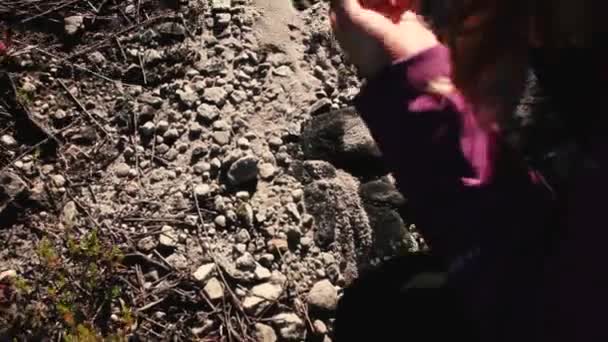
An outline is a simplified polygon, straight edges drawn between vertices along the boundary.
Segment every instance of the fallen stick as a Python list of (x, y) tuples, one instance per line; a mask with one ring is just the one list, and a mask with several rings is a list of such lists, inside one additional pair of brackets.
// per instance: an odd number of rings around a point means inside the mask
[(109, 132), (94, 118), (82, 104), (70, 91), (62, 80), (58, 79), (57, 82), (62, 86), (69, 96), (76, 104), (80, 109), (99, 129), (103, 131), (105, 135), (109, 135)]
[(141, 26), (147, 25), (153, 23), (162, 19), (169, 19), (168, 17), (162, 16), (157, 16), (141, 22), (131, 25), (124, 29), (117, 32), (109, 37), (91, 45), (77, 52), (68, 57), (68, 59), (73, 59), (82, 55), (98, 49), (107, 44), (111, 40), (132, 30)]
[(52, 8), (48, 10), (33, 16), (25, 19), (21, 21), (21, 25), (30, 21), (49, 14), (68, 6), (72, 5), (81, 1), (82, 0), (73, 0)]

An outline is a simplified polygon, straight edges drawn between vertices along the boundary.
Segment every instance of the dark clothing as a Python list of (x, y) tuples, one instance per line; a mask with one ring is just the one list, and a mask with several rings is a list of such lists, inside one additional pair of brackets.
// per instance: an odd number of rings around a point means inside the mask
[(440, 259), (430, 255), (419, 254), (392, 259), (381, 267), (364, 275), (347, 288), (338, 306), (334, 337), (336, 341), (429, 341), (445, 341), (447, 337), (459, 336), (459, 341), (475, 342), (480, 340), (474, 334), (473, 324), (464, 313), (462, 299), (455, 291), (445, 286), (447, 265)]
[[(520, 155), (506, 144), (501, 130), (481, 129), (474, 109), (457, 91), (449, 88), (450, 63), (448, 49), (438, 46), (394, 65), (365, 86), (356, 101), (356, 106), (382, 150), (387, 162), (393, 170), (399, 187), (409, 199), (416, 221), (435, 256), (449, 264), (448, 288), (455, 289), (464, 302), (464, 315), (474, 321), (483, 341), (608, 341), (607, 317), (604, 311), (608, 309), (608, 271), (603, 270), (602, 261), (607, 260), (608, 223), (603, 220), (603, 211), (608, 209), (603, 197), (608, 191), (606, 177), (608, 144), (604, 134), (591, 137), (580, 155), (567, 188), (560, 195), (552, 191), (538, 171), (532, 170)], [(407, 294), (403, 304), (413, 299)], [(400, 312), (408, 311), (406, 306)]]

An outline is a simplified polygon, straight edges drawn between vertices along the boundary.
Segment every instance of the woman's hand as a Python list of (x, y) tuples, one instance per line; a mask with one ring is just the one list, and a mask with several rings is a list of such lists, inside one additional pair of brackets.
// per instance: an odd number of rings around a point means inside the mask
[(416, 10), (418, 1), (414, 0), (332, 0), (330, 16), (331, 24), (337, 39), (350, 60), (359, 70), (363, 77), (372, 77), (384, 68), (397, 61), (406, 59), (438, 44), (438, 40), (433, 33), (414, 12)]

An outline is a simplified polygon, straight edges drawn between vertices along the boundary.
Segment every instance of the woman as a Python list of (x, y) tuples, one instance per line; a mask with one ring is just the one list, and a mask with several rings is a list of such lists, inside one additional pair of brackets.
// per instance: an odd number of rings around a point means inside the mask
[[(603, 23), (608, 3), (600, 0), (451, 0), (449, 25), (434, 33), (416, 14), (418, 3), (404, 0), (333, 0), (330, 18), (338, 41), (367, 82), (354, 102), (392, 167), (400, 189), (408, 196), (419, 226), (434, 255), (398, 259), (362, 278), (346, 291), (337, 311), (336, 334), (337, 341), (384, 341), (423, 338), (437, 340), (444, 336), (456, 340), (507, 341), (608, 341), (608, 270), (603, 269), (608, 257), (608, 224), (603, 217), (608, 206), (603, 198), (608, 192), (608, 138), (605, 133), (606, 109), (599, 104), (608, 75), (606, 66), (608, 26)], [(535, 164), (523, 157), (521, 150), (509, 144), (504, 130), (529, 66), (533, 69), (568, 131), (561, 139), (575, 150), (565, 168), (548, 182)], [(430, 282), (423, 272), (441, 276)]]

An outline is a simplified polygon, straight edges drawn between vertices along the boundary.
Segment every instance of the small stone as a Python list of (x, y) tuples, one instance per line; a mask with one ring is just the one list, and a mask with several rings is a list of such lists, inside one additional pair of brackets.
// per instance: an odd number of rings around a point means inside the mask
[(300, 202), (302, 199), (304, 195), (304, 191), (302, 189), (299, 189), (292, 191), (292, 198), (294, 201), (295, 202)]
[(227, 220), (226, 216), (222, 215), (218, 215), (214, 220), (214, 222), (218, 227), (225, 228), (227, 225)]
[(263, 180), (268, 180), (272, 178), (275, 174), (276, 173), (276, 169), (274, 165), (270, 163), (262, 163), (259, 168), (259, 172), (260, 176)]
[(231, 130), (231, 126), (230, 125), (227, 121), (223, 120), (217, 120), (212, 125), (214, 130), (219, 131), (229, 131)]
[(302, 235), (298, 227), (290, 227), (287, 232), (287, 239), (289, 244), (292, 245), (296, 245), (300, 243), (300, 240)]
[(211, 6), (214, 11), (229, 11), (231, 8), (231, 0), (212, 0), (211, 2)]
[(258, 159), (252, 156), (248, 156), (237, 160), (237, 161), (232, 164), (228, 172), (228, 180), (233, 186), (237, 186), (245, 184), (253, 181), (257, 178), (258, 172)]
[(4, 134), (0, 139), (0, 142), (5, 146), (11, 148), (15, 147), (19, 144), (18, 143), (14, 137), (8, 134)]
[(167, 160), (169, 161), (173, 161), (176, 160), (178, 155), (179, 155), (179, 151), (178, 150), (174, 148), (170, 148), (164, 155), (163, 157)]
[(222, 163), (220, 159), (216, 157), (217, 158), (213, 158), (210, 163), (212, 167), (212, 170), (217, 170), (221, 169), (222, 165)]
[(145, 137), (149, 137), (153, 136), (154, 133), (156, 128), (153, 122), (149, 121), (148, 121), (140, 127), (140, 133)]
[(310, 115), (313, 116), (319, 115), (330, 111), (331, 109), (331, 102), (328, 98), (324, 98), (319, 100), (311, 106), (310, 111)]
[(247, 245), (242, 243), (237, 243), (234, 248), (235, 254), (240, 256), (246, 253), (247, 251)]
[(250, 236), (249, 232), (245, 229), (241, 229), (237, 234), (235, 238), (235, 240), (239, 243), (246, 243), (250, 240)]
[(67, 117), (67, 113), (63, 110), (62, 109), (58, 109), (53, 113), (52, 112), (51, 117), (56, 120), (58, 121), (62, 121), (63, 120)]
[(156, 151), (157, 153), (163, 155), (167, 153), (170, 149), (170, 147), (166, 144), (162, 143), (158, 145), (157, 144)]
[(187, 107), (191, 107), (195, 104), (198, 99), (198, 94), (195, 92), (189, 87), (185, 87), (182, 91), (182, 89), (178, 89), (176, 92), (179, 98), (183, 105)]
[(88, 55), (88, 59), (91, 63), (99, 65), (101, 65), (105, 64), (106, 60), (106, 59), (102, 53), (98, 51), (95, 51)]
[(252, 313), (256, 311), (256, 310), (265, 300), (262, 298), (254, 296), (248, 296), (242, 301), (242, 305), (244, 310), (249, 313)]
[(164, 140), (167, 141), (172, 142), (176, 140), (180, 137), (180, 135), (179, 131), (175, 128), (171, 128), (167, 130), (163, 135)]
[(222, 28), (226, 27), (231, 23), (232, 19), (232, 18), (231, 14), (227, 13), (217, 13), (215, 16), (215, 22), (217, 26), (217, 27)]
[(323, 252), (321, 255), (321, 259), (325, 265), (330, 265), (335, 263), (336, 262), (335, 258), (331, 253)]
[(255, 270), (256, 266), (256, 262), (252, 255), (250, 253), (245, 253), (236, 260), (236, 268), (242, 271), (251, 271)]
[(287, 341), (301, 341), (306, 339), (306, 327), (303, 320), (299, 318), (296, 314), (292, 313), (282, 313), (273, 317), (273, 323), (278, 330), (280, 337)]
[(287, 252), (289, 248), (287, 240), (281, 239), (273, 239), (269, 241), (268, 240), (267, 247), (269, 252), (274, 254), (278, 254)]
[(316, 320), (313, 322), (313, 326), (316, 333), (320, 335), (324, 335), (328, 332), (326, 324), (322, 321), (320, 320)]
[(267, 267), (270, 267), (272, 263), (273, 263), (275, 259), (274, 255), (269, 253), (266, 253), (261, 256), (259, 261), (260, 261), (261, 264)]
[(197, 215), (186, 215), (185, 219), (185, 223), (191, 226), (196, 226), (199, 220), (199, 216)]
[(180, 38), (184, 38), (186, 35), (186, 29), (182, 24), (175, 22), (166, 22), (157, 26), (156, 30), (161, 34), (168, 37)]
[(292, 202), (291, 202), (286, 205), (286, 209), (289, 214), (295, 219), (298, 221), (300, 221), (301, 217), (296, 204)]
[(266, 268), (258, 265), (255, 270), (254, 273), (256, 280), (261, 281), (265, 281), (271, 278), (272, 275), (270, 271)]
[(145, 253), (151, 252), (153, 250), (157, 247), (158, 243), (157, 239), (156, 239), (152, 236), (147, 236), (138, 241), (137, 246), (139, 250)]
[[(22, 85), (20, 89), (26, 93), (35, 93), (37, 89), (36, 85), (28, 80), (26, 80)], [(48, 108), (48, 106), (44, 106), (44, 104), (43, 103), (43, 108)]]
[[(147, 49), (143, 54), (143, 59), (146, 64), (154, 64), (158, 62), (163, 58), (162, 53), (155, 49)], [(157, 105), (160, 106), (160, 105), (161, 104)]]
[(208, 281), (203, 290), (207, 296), (211, 301), (215, 301), (223, 298), (224, 296), (224, 289), (223, 285), (217, 278), (213, 277)]
[(275, 332), (273, 328), (267, 325), (259, 323), (255, 323), (255, 334), (256, 342), (275, 342), (277, 341), (277, 337)]
[(210, 186), (207, 184), (199, 184), (194, 187), (194, 193), (198, 198), (202, 198), (206, 197), (210, 194), (211, 190)]
[(203, 282), (207, 281), (211, 276), (215, 270), (215, 265), (214, 263), (211, 263), (200, 266), (193, 274), (193, 277), (198, 281)]
[(164, 134), (169, 128), (170, 126), (169, 122), (165, 120), (160, 120), (156, 125), (156, 132), (160, 135)]
[(251, 290), (252, 295), (270, 301), (274, 301), (278, 300), (281, 295), (283, 291), (282, 286), (268, 282), (269, 283), (265, 283), (258, 285), (254, 286)]
[(293, 72), (289, 66), (285, 65), (284, 65), (277, 68), (273, 69), (273, 74), (277, 76), (284, 77), (286, 78), (291, 76), (292, 74), (293, 76)]
[(316, 283), (312, 288), (309, 293), (308, 298), (308, 303), (311, 308), (324, 311), (333, 311), (337, 308), (338, 298), (337, 290), (329, 280), (323, 280)]
[(141, 94), (138, 98), (139, 101), (145, 104), (147, 104), (151, 106), (151, 108), (155, 108), (157, 109), (161, 107), (164, 100), (160, 97), (148, 92), (145, 93)]
[(78, 214), (77, 206), (76, 206), (75, 202), (71, 201), (68, 201), (63, 208), (61, 215), (61, 221), (65, 229), (70, 229), (74, 226), (76, 222), (76, 218)]
[(239, 200), (243, 201), (247, 201), (249, 200), (251, 196), (250, 196), (249, 192), (245, 191), (240, 191), (238, 192), (237, 192), (236, 196)]
[(216, 143), (221, 146), (229, 145), (231, 136), (229, 131), (218, 131), (212, 133), (212, 137), (215, 143)]
[(300, 244), (304, 250), (309, 249), (313, 244), (313, 239), (308, 237), (302, 237), (300, 240)]
[(189, 267), (187, 258), (182, 254), (180, 253), (175, 253), (173, 254), (172, 254), (166, 258), (167, 263), (177, 270), (184, 270), (188, 268)]
[(340, 273), (339, 266), (335, 263), (328, 266), (327, 266), (325, 271), (328, 278), (332, 283), (337, 283), (341, 275)]
[(231, 93), (230, 97), (233, 103), (238, 104), (240, 104), (241, 103), (247, 99), (247, 93), (244, 91), (240, 90), (236, 90)]
[(202, 97), (205, 101), (215, 104), (221, 107), (225, 104), (228, 93), (221, 87), (211, 87), (205, 89), (203, 94)]
[(250, 146), (251, 145), (249, 141), (245, 138), (239, 138), (237, 141), (237, 145), (242, 149), (248, 149)]
[(281, 138), (276, 136), (271, 138), (268, 141), (269, 146), (272, 148), (277, 149), (283, 145), (283, 142)]
[(172, 248), (177, 246), (178, 239), (178, 235), (174, 228), (166, 225), (161, 228), (161, 233), (159, 236), (159, 241), (160, 245), (167, 247)]
[(303, 214), (302, 217), (301, 222), (303, 227), (307, 228), (311, 228), (314, 222), (314, 218), (312, 215), (308, 214)]
[(84, 28), (84, 17), (80, 15), (75, 15), (77, 16), (72, 16), (64, 18), (64, 30), (67, 36), (72, 36), (76, 34), (81, 30)]
[(61, 175), (53, 175), (51, 178), (54, 185), (58, 188), (63, 187), (66, 183), (66, 179)]
[(190, 138), (194, 139), (199, 137), (201, 135), (202, 131), (202, 126), (196, 122), (192, 122), (189, 126), (189, 134)]
[(214, 121), (218, 119), (220, 114), (218, 108), (214, 106), (207, 104), (201, 104), (197, 109), (197, 118), (201, 121), (207, 123), (213, 122)]
[(208, 152), (208, 147), (205, 145), (201, 146), (197, 146), (192, 150), (191, 155), (191, 160), (193, 161), (197, 161), (204, 157)]

